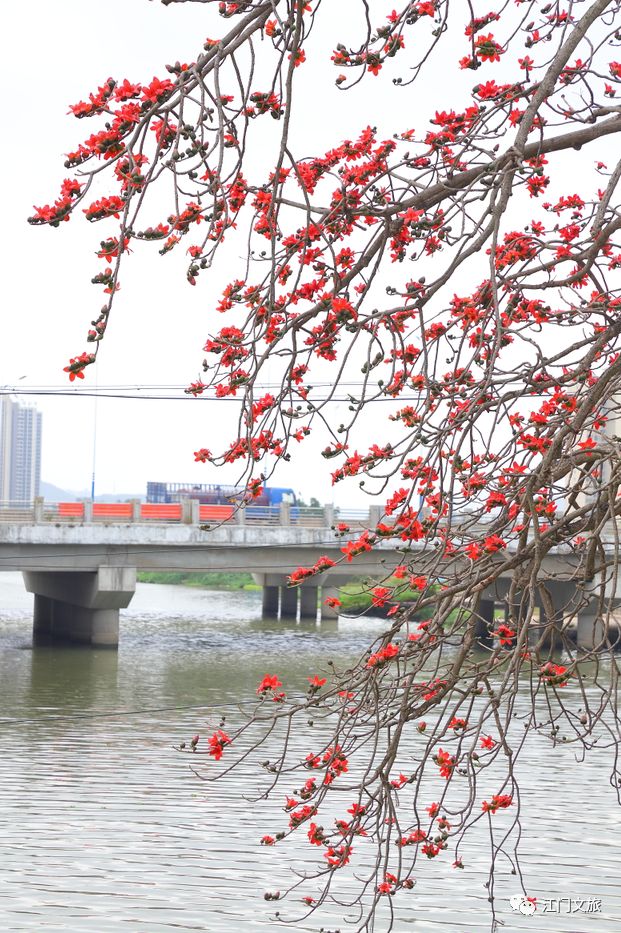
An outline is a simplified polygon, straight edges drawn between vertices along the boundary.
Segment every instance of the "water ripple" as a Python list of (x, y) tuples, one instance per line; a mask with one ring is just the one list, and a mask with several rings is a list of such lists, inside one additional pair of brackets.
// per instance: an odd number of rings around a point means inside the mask
[[(344, 663), (364, 650), (370, 633), (379, 631), (379, 623), (361, 620), (342, 621), (338, 630), (260, 622), (257, 594), (222, 594), (145, 585), (123, 617), (120, 652), (49, 648), (30, 650), (31, 611), (12, 585), (0, 625), (0, 693), (2, 700), (3, 753), (0, 759), (0, 927), (5, 932), (42, 930), (150, 933), (199, 930), (214, 933), (237, 933), (242, 926), (263, 933), (282, 929), (261, 892), (286, 886), (289, 865), (312, 868), (316, 854), (286, 842), (275, 851), (258, 845), (259, 838), (284, 820), (277, 800), (256, 811), (244, 800), (250, 786), (242, 772), (216, 785), (200, 782), (171, 746), (197, 731), (203, 732), (219, 722), (219, 709), (251, 696), (264, 672), (276, 670), (292, 684), (301, 684), (309, 672), (325, 670), (328, 659)], [(607, 784), (601, 756), (593, 755), (579, 768), (573, 767), (572, 750), (533, 743), (521, 779), (527, 819), (522, 861), (530, 886), (541, 897), (601, 898), (602, 913), (546, 913), (527, 918), (509, 909), (509, 897), (519, 891), (515, 879), (505, 869), (498, 874), (496, 896), (506, 933), (610, 933), (621, 926), (621, 822), (614, 793)], [(486, 882), (487, 848), (485, 839), (472, 837), (463, 872), (451, 872), (445, 862), (421, 865), (418, 885), (398, 902), (397, 933), (482, 933), (489, 929)], [(217, 706), (215, 710), (144, 713), (125, 718), (73, 719), (78, 714), (202, 704)], [(319, 929), (319, 921), (298, 919), (288, 928), (300, 933)], [(345, 927), (343, 912), (335, 907), (322, 921)], [(32, 718), (33, 722), (9, 724), (9, 718)]]

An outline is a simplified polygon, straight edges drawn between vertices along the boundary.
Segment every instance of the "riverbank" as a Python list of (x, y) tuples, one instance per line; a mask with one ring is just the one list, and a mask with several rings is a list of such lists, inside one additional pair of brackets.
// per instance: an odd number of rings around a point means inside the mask
[[(136, 576), (139, 583), (147, 583), (186, 586), (206, 589), (232, 591), (256, 591), (262, 588), (253, 581), (252, 575), (247, 573), (213, 572), (206, 573), (164, 572), (141, 572)], [(369, 592), (373, 585), (363, 581), (347, 584), (338, 590), (341, 603), (341, 614), (351, 616), (362, 615), (372, 609), (372, 598)], [(391, 601), (390, 606), (397, 602), (402, 605), (408, 605), (416, 601), (420, 594), (417, 590), (406, 589), (400, 591), (398, 600)], [(389, 606), (383, 608), (373, 607), (373, 616), (384, 617)]]
[(203, 572), (138, 572), (137, 577), (138, 583), (176, 585), (200, 588), (222, 590), (239, 590), (256, 591), (262, 588), (254, 582), (251, 573)]
[[(398, 597), (389, 599), (385, 606), (374, 606), (371, 592), (375, 584), (364, 581), (347, 584), (339, 590), (339, 596), (341, 604), (340, 613), (347, 616), (355, 616), (367, 613), (379, 618), (388, 618), (388, 613), (395, 604), (405, 607), (414, 605), (420, 598), (420, 591), (411, 589), (403, 586), (403, 581), (392, 578), (383, 584), (389, 588), (395, 585)], [(426, 609), (414, 614), (414, 618), (422, 620), (431, 616), (430, 609)]]

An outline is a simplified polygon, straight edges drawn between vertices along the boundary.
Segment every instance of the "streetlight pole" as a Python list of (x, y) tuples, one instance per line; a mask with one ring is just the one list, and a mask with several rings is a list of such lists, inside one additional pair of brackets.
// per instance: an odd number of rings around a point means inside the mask
[(93, 424), (93, 439), (92, 462), (91, 495), (90, 498), (93, 503), (95, 500), (95, 488), (96, 466), (97, 434), (98, 397), (97, 391), (98, 387), (98, 376), (96, 364), (95, 365), (95, 394), (94, 401)]

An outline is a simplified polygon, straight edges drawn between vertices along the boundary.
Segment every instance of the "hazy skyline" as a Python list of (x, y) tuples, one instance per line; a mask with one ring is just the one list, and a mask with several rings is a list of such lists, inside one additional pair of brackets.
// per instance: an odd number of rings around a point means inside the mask
[[(221, 20), (201, 4), (162, 5), (141, 0), (128, 4), (119, 0), (86, 6), (78, 0), (62, 0), (52, 6), (41, 0), (14, 6), (5, 15), (12, 37), (4, 56), (5, 79), (13, 84), (19, 74), (19, 103), (14, 117), (13, 146), (3, 150), (4, 205), (11, 220), (2, 227), (5, 305), (0, 386), (44, 392), (71, 388), (62, 369), (70, 357), (83, 351), (89, 321), (99, 313), (100, 296), (89, 280), (99, 266), (94, 252), (107, 231), (76, 218), (59, 229), (30, 227), (26, 221), (34, 206), (52, 202), (64, 176), (63, 157), (90, 128), (68, 114), (68, 105), (84, 98), (110, 75), (140, 81), (163, 73), (166, 61), (195, 59), (206, 36), (223, 29)], [(185, 397), (181, 389), (200, 374), (201, 350), (211, 326), (208, 312), (231, 269), (217, 268), (194, 289), (185, 282), (186, 251), (163, 258), (137, 248), (121, 277), (122, 286), (96, 366), (88, 369), (87, 387), (124, 385), (177, 387), (177, 401), (154, 401), (56, 397), (50, 394), (27, 396), (44, 415), (42, 480), (73, 490), (90, 488), (93, 467), (94, 425), (96, 419), (96, 488), (100, 491), (141, 491), (149, 480), (215, 482), (235, 482), (234, 472), (194, 463), (193, 450), (212, 445), (212, 433), (231, 420), (232, 405)], [(316, 151), (325, 143), (358, 132), (369, 120), (367, 91), (349, 97), (347, 111), (324, 114), (318, 144), (311, 146), (319, 126), (302, 118), (300, 144)], [(320, 474), (306, 456), (287, 469), (281, 466), (273, 482), (329, 502), (333, 499), (329, 468)], [(302, 115), (322, 93), (333, 86), (334, 71), (329, 67), (297, 92)], [(362, 500), (362, 495), (354, 485), (339, 491), (338, 501)], [(28, 48), (28, 60), (39, 62), (36, 70), (23, 67), (23, 50)], [(341, 23), (346, 23), (346, 2), (340, 5)]]
[[(222, 324), (213, 310), (223, 286), (237, 271), (244, 249), (236, 242), (226, 244), (214, 268), (201, 275), (196, 288), (187, 286), (185, 248), (161, 258), (148, 244), (136, 244), (121, 274), (121, 288), (96, 365), (89, 368), (79, 392), (122, 386), (132, 395), (166, 394), (171, 400), (97, 398), (49, 394), (73, 389), (62, 370), (70, 357), (85, 351), (88, 323), (98, 315), (102, 295), (89, 281), (101, 265), (94, 253), (111, 228), (76, 217), (59, 229), (28, 226), (33, 206), (53, 202), (64, 175), (63, 158), (91, 129), (68, 113), (69, 104), (84, 99), (109, 76), (143, 81), (165, 73), (165, 62), (194, 60), (207, 36), (220, 35), (225, 27), (211, 6), (193, 3), (167, 6), (147, 0), (95, 2), (34, 0), (11, 7), (4, 15), (11, 38), (3, 57), (6, 84), (20, 88), (12, 124), (12, 144), (1, 151), (5, 221), (1, 232), (5, 312), (0, 353), (2, 386), (39, 394), (26, 396), (43, 414), (42, 479), (66, 489), (90, 489), (94, 462), (97, 492), (143, 491), (148, 480), (234, 483), (237, 473), (194, 462), (194, 449), (227, 447), (232, 437), (233, 403), (186, 397), (182, 389), (199, 376), (206, 336)], [(429, 97), (405, 87), (395, 95), (389, 65), (380, 76), (334, 98), (334, 74), (329, 51), (339, 37), (354, 43), (355, 17), (347, 17), (354, 0), (339, 0), (327, 35), (313, 35), (319, 66), (310, 61), (295, 88), (296, 103), (292, 136), (297, 155), (318, 154), (342, 139), (355, 137), (368, 122), (377, 123), (380, 135), (422, 125), (430, 112), (458, 103), (455, 88), (446, 86), (441, 59), (428, 66)], [(316, 458), (326, 439), (313, 435), (290, 465), (280, 464), (272, 482), (320, 499), (355, 505), (368, 501), (355, 482), (332, 489), (329, 464)], [(386, 408), (380, 403), (370, 407), (363, 444), (376, 440), (371, 427)], [(259, 175), (270, 163), (270, 146), (258, 146), (252, 169)], [(348, 406), (333, 407), (333, 421), (339, 423)], [(258, 123), (256, 132), (269, 134), (273, 121)], [(582, 155), (566, 154), (567, 172)], [(37, 68), (24, 66), (24, 49)], [(450, 53), (453, 37), (448, 35), (444, 54)], [(384, 417), (380, 435), (388, 436)], [(467, 81), (458, 93), (468, 96)]]

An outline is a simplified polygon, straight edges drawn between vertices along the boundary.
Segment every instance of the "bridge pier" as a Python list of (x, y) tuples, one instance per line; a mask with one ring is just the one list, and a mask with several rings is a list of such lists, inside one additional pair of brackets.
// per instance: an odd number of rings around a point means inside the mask
[(605, 650), (614, 645), (618, 650), (621, 634), (621, 627), (617, 617), (610, 618), (610, 614), (613, 610), (619, 612), (619, 601), (615, 599), (612, 603), (604, 609), (596, 599), (579, 609), (577, 616), (576, 637), (577, 648), (585, 651), (598, 650)]
[(35, 594), (34, 599), (33, 622), (33, 642), (36, 644), (52, 640), (53, 634), (53, 600), (39, 594)]
[(563, 649), (563, 629), (565, 612), (570, 610), (575, 589), (569, 584), (556, 581), (548, 581), (545, 586), (550, 598), (551, 607), (547, 607), (540, 592), (537, 601), (539, 612), (539, 625), (534, 625), (529, 633), (531, 647), (538, 647), (540, 652), (547, 654), (553, 654)]
[(488, 647), (491, 646), (492, 640), (491, 632), (494, 628), (495, 602), (494, 598), (482, 598), (479, 603), (478, 610), (475, 620), (474, 634), (480, 645)]
[[(330, 580), (331, 586), (322, 582), (323, 575), (314, 578), (309, 582), (296, 587), (287, 587), (287, 577), (283, 574), (253, 572), (253, 578), (262, 588), (262, 618), (298, 619), (299, 608), (299, 619), (316, 622), (319, 616), (320, 621), (337, 620), (339, 611), (325, 605), (325, 599), (331, 596), (338, 597), (338, 588)], [(338, 582), (342, 580), (339, 575)]]
[(332, 620), (337, 620), (339, 615), (338, 607), (334, 608), (326, 604), (325, 600), (329, 598), (338, 598), (339, 594), (339, 590), (337, 586), (323, 585), (321, 591), (321, 614), (320, 618), (322, 622)]
[(318, 586), (302, 586), (300, 589), (300, 619), (304, 619), (317, 621), (318, 597)]
[(296, 619), (298, 607), (298, 587), (290, 587), (283, 585), (280, 589), (281, 600), (280, 603), (280, 619)]
[(262, 618), (277, 618), (279, 610), (279, 587), (264, 585), (262, 589)]
[(34, 593), (33, 640), (35, 644), (45, 642), (75, 642), (100, 647), (118, 647), (119, 633), (119, 609), (128, 606), (135, 591), (136, 573), (133, 569), (102, 567), (96, 572), (70, 572), (24, 571), (23, 576), (27, 591)]
[(595, 607), (587, 606), (578, 612), (576, 641), (578, 649), (589, 650), (607, 647), (605, 628), (603, 620)]

